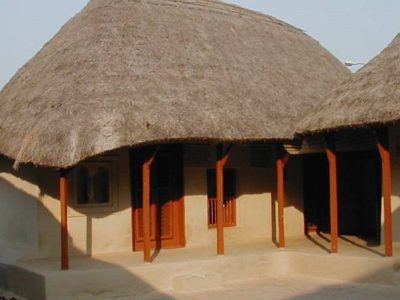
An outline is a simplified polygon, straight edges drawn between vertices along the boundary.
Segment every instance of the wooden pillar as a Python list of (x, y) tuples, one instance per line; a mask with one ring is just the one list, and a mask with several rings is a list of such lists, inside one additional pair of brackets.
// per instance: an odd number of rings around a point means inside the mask
[(143, 215), (142, 219), (143, 223), (143, 244), (144, 262), (151, 262), (150, 248), (150, 235), (151, 237), (150, 220), (151, 215), (150, 208), (150, 198), (151, 194), (150, 179), (150, 168), (156, 154), (156, 150), (144, 160), (142, 167), (142, 184), (143, 200), (142, 198), (143, 204)]
[(276, 162), (277, 172), (277, 187), (278, 209), (278, 219), (279, 241), (279, 248), (285, 248), (285, 240), (284, 217), (285, 195), (284, 174), (284, 170), (287, 164), (289, 158), (289, 154), (283, 154), (279, 156)]
[(331, 253), (338, 253), (338, 203), (337, 205), (338, 199), (337, 172), (337, 157), (334, 149), (332, 137), (327, 137), (326, 139), (327, 143), (326, 152), (328, 160), (329, 166), (329, 179), (330, 201), (330, 223), (331, 245)]
[(223, 205), (224, 195), (223, 188), (224, 190), (224, 167), (228, 159), (231, 146), (227, 150), (224, 155), (223, 150), (223, 145), (218, 143), (217, 147), (217, 151), (216, 174), (216, 186), (217, 208), (217, 216), (216, 214), (217, 220), (217, 255), (224, 255), (224, 209)]
[(62, 169), (60, 176), (60, 196), (61, 218), (61, 270), (68, 270), (69, 268), (68, 240), (68, 215), (67, 217), (68, 209), (68, 188), (67, 171)]
[(390, 257), (393, 255), (393, 251), (392, 246), (393, 242), (392, 229), (392, 223), (391, 200), (391, 160), (388, 141), (387, 132), (382, 130), (377, 133), (377, 144), (378, 150), (381, 158), (382, 168), (382, 188), (384, 200), (384, 234), (385, 252), (385, 256)]

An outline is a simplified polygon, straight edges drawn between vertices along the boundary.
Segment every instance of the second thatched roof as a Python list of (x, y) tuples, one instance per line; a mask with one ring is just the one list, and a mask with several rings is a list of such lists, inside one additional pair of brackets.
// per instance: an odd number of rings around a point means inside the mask
[(381, 125), (400, 121), (400, 34), (398, 34), (388, 47), (387, 47), (378, 55), (347, 81), (333, 91), (316, 111), (308, 115), (300, 124), (298, 130), (299, 133), (309, 133), (325, 131), (351, 127), (363, 127), (371, 125)]
[(19, 71), (0, 93), (0, 153), (15, 159), (17, 163), (26, 162), (55, 167), (69, 167), (86, 158), (120, 147), (173, 142), (233, 142), (260, 141), (293, 138), (297, 122), (308, 112), (313, 110), (320, 98), (350, 74), (335, 58), (301, 30), (268, 16), (217, 1), (197, 0), (92, 0), (84, 10), (67, 23), (55, 37), (29, 62)]

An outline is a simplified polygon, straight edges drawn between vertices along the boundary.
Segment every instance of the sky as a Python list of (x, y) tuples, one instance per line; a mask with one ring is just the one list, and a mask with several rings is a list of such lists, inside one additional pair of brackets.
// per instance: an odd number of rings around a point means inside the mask
[[(229, 2), (273, 16), (302, 29), (319, 42), (342, 62), (347, 61), (366, 63), (386, 47), (400, 30), (400, 0), (227, 0)], [(50, 38), (56, 34), (63, 24), (85, 6), (89, 0), (0, 0), (0, 89), (8, 82), (18, 69), (37, 53)]]

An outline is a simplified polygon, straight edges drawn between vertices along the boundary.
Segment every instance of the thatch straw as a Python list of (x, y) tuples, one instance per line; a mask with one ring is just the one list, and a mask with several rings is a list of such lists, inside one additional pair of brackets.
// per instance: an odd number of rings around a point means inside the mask
[(398, 34), (389, 46), (354, 75), (351, 80), (347, 81), (332, 92), (317, 111), (307, 116), (300, 124), (298, 130), (299, 133), (308, 133), (332, 130), (349, 127), (361, 127), (386, 124), (400, 121), (400, 34)]
[(349, 75), (348, 71), (329, 53), (303, 32), (274, 18), (217, 1), (195, 0), (94, 0), (80, 13), (67, 23), (55, 37), (29, 62), (17, 73), (0, 94), (0, 152), (20, 162), (32, 162), (36, 164), (58, 167), (68, 167), (88, 157), (119, 147), (178, 141), (206, 141), (223, 142), (258, 141), (293, 138), (295, 125), (306, 113), (314, 108), (319, 98)]

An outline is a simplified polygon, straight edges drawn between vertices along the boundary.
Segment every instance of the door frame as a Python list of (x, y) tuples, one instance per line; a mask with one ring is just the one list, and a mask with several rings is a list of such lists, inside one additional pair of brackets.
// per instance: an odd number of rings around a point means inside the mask
[[(185, 219), (184, 196), (184, 178), (183, 145), (165, 145), (163, 146), (159, 146), (155, 159), (157, 159), (157, 154), (162, 153), (168, 153), (168, 155), (177, 155), (177, 165), (172, 172), (177, 173), (177, 180), (179, 183), (177, 187), (177, 192), (180, 196), (171, 201), (173, 215), (172, 216), (172, 222), (173, 238), (165, 240), (159, 239), (153, 239), (149, 242), (152, 249), (174, 248), (179, 248), (184, 247), (186, 243), (185, 234)], [(132, 248), (133, 251), (139, 251), (143, 250), (143, 241), (138, 240), (137, 235), (138, 220), (137, 213), (138, 209), (135, 204), (137, 200), (136, 197), (142, 197), (141, 192), (138, 196), (136, 190), (137, 185), (136, 178), (141, 178), (141, 176), (137, 176), (141, 170), (143, 158), (146, 153), (150, 153), (155, 148), (149, 147), (143, 147), (145, 148), (131, 149), (129, 157), (131, 169), (130, 177), (131, 199), (131, 226)], [(159, 211), (157, 206), (156, 210)]]

